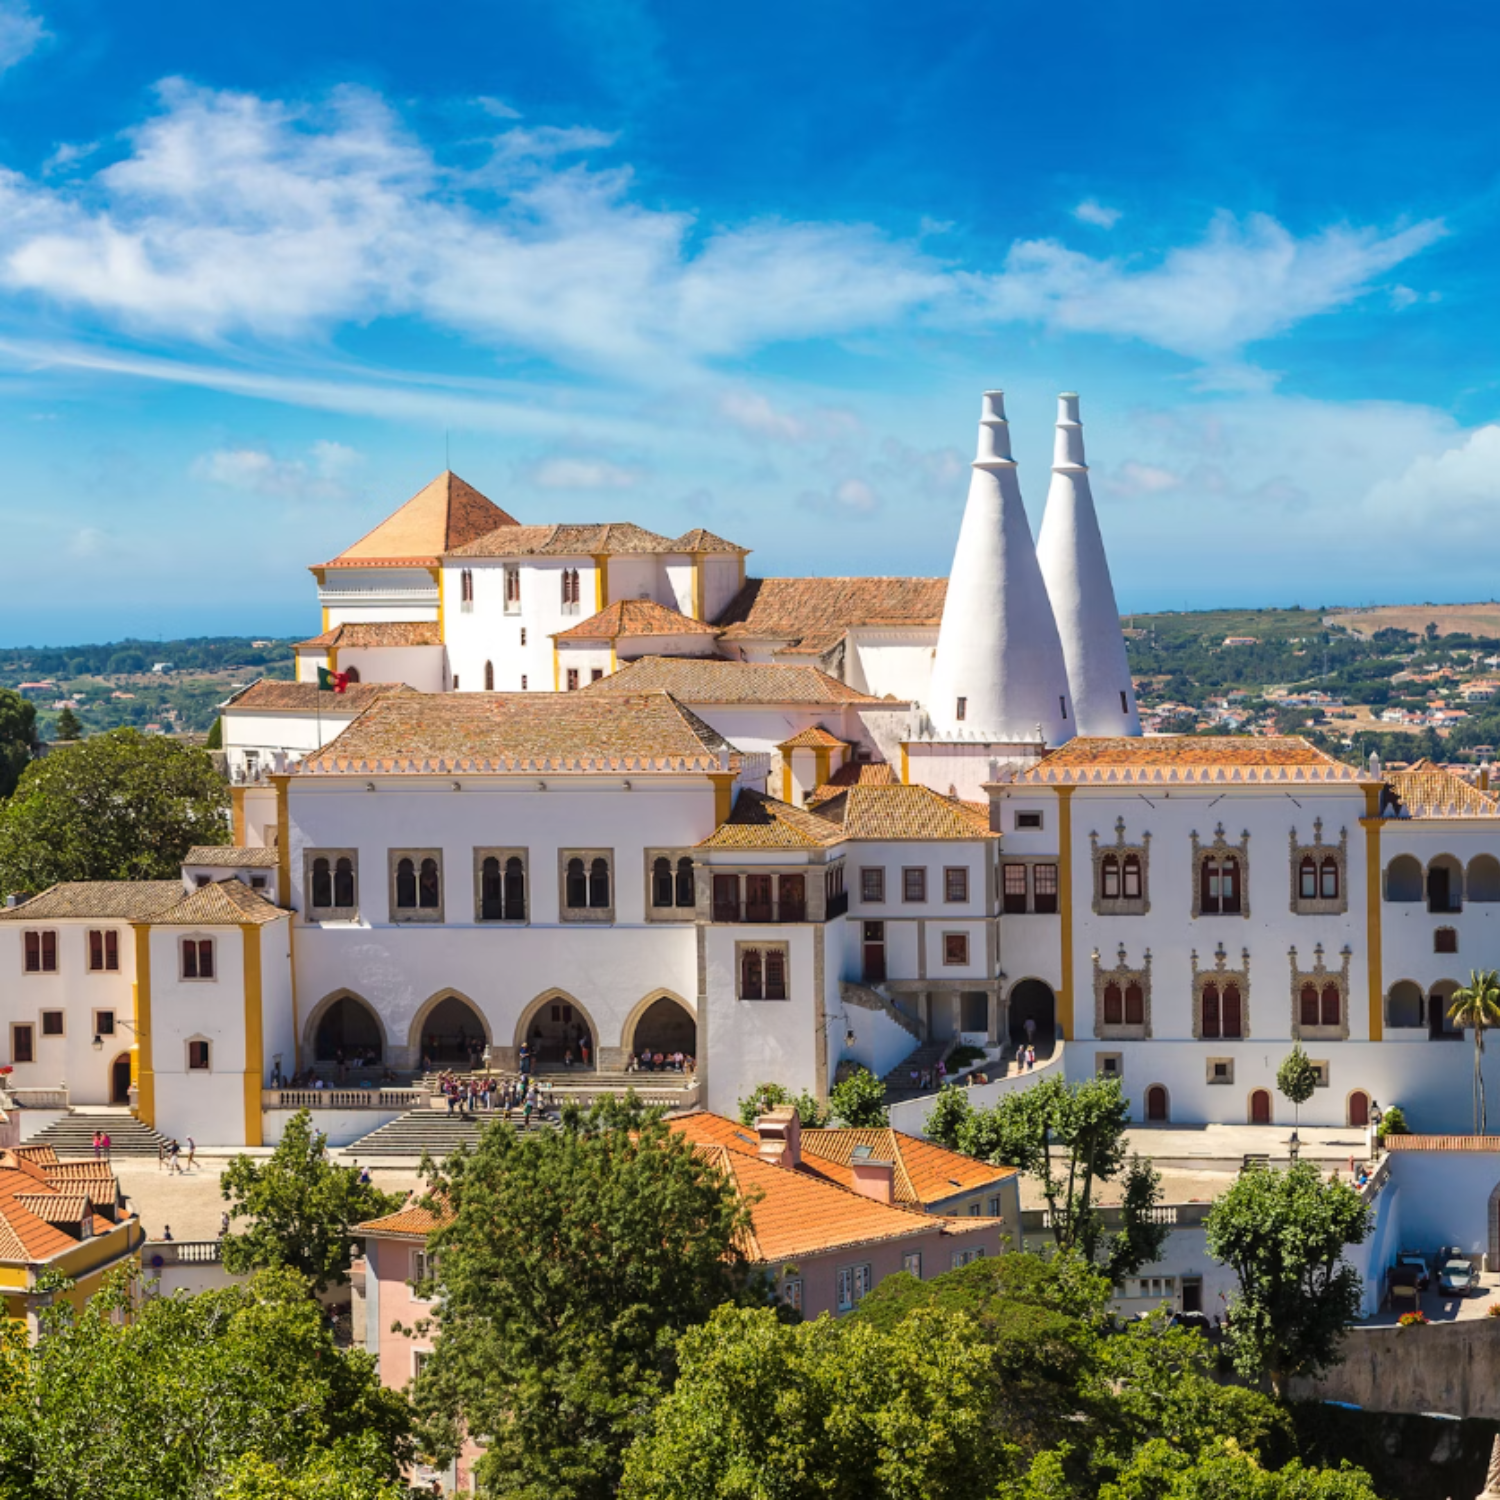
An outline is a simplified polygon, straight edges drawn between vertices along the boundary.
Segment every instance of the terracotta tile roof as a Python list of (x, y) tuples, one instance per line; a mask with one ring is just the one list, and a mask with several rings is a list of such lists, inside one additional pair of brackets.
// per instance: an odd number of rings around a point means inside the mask
[(748, 553), (748, 549), (733, 543), (702, 528), (696, 528), (685, 533), (673, 541), (673, 550), (692, 553)]
[(856, 1150), (871, 1159), (893, 1161), (893, 1185), (897, 1201), (927, 1207), (962, 1193), (992, 1187), (1018, 1174), (1014, 1167), (991, 1165), (890, 1128), (865, 1129), (803, 1129), (800, 1136), (803, 1160), (820, 1172), (831, 1174), (841, 1185), (852, 1186)]
[(988, 807), (945, 796), (921, 785), (855, 785), (817, 803), (816, 816), (838, 823), (847, 838), (866, 840), (958, 840), (991, 839), (1000, 837), (989, 829)]
[(810, 793), (806, 800), (807, 806), (814, 807), (837, 795), (842, 791), (853, 786), (880, 786), (897, 784), (894, 769), (888, 762), (847, 762), (833, 773), (829, 780)]
[(154, 917), (152, 925), (175, 926), (193, 926), (272, 922), (289, 915), (238, 879), (230, 878), (199, 887), (181, 899), (177, 904)]
[(315, 637), (300, 643), (295, 649), (332, 648), (390, 648), (443, 645), (441, 629), (437, 622), (413, 621), (409, 622), (348, 622), (337, 625)]
[(741, 704), (748, 703), (839, 705), (847, 704), (888, 705), (896, 700), (876, 699), (813, 667), (757, 664), (711, 658), (645, 656), (585, 689), (590, 694), (665, 690), (687, 703), (714, 704)]
[(620, 600), (577, 625), (553, 635), (558, 640), (592, 640), (639, 636), (716, 635), (715, 628), (650, 600)]
[(934, 627), (940, 625), (947, 584), (946, 578), (779, 578), (749, 580), (717, 620), (726, 639), (765, 639), (786, 641), (793, 647), (808, 651), (828, 650), (851, 627)]
[(1168, 782), (1360, 782), (1360, 772), (1322, 752), (1301, 737), (1283, 736), (1250, 737), (1177, 735), (1171, 736), (1076, 738), (1016, 775), (1015, 781), (1022, 784)]
[(428, 1234), (443, 1226), (447, 1221), (447, 1215), (431, 1212), (413, 1200), (394, 1213), (353, 1226), (356, 1234), (392, 1235), (425, 1239)]
[(56, 1166), (59, 1160), (55, 1150), (51, 1145), (37, 1144), (23, 1144), (9, 1148), (11, 1155), (19, 1159), (41, 1166)]
[(295, 682), (262, 678), (226, 701), (221, 708), (237, 711), (300, 712), (309, 715), (359, 713), (381, 698), (394, 692), (411, 691), (398, 683), (351, 683), (343, 694), (320, 690), (316, 682)]
[(615, 771), (718, 771), (729, 743), (666, 692), (605, 695), (579, 693), (403, 694), (383, 698), (301, 767), (302, 774), (395, 771), (417, 773)]
[(672, 540), (631, 523), (606, 523), (602, 524), (562, 524), (546, 526), (501, 527), (452, 550), (453, 557), (503, 557), (541, 555), (580, 557), (631, 554), (664, 554), (680, 550)]
[(443, 472), (374, 529), (325, 566), (334, 567), (404, 566), (435, 566), (444, 554), (462, 547), (499, 528), (517, 526), (516, 520), (451, 471)]
[(778, 745), (777, 749), (820, 748), (848, 748), (848, 742), (839, 738), (820, 726), (810, 726)]
[(1500, 816), (1500, 804), (1493, 793), (1483, 792), (1463, 778), (1425, 759), (1414, 763), (1405, 769), (1384, 772), (1384, 779), (1401, 800), (1401, 816), (1417, 819), (1480, 817)]
[[(77, 1246), (79, 1237), (62, 1226), (78, 1226), (88, 1217), (91, 1232), (105, 1233), (114, 1227), (107, 1218), (93, 1213), (94, 1204), (118, 1201), (118, 1186), (107, 1163), (50, 1163), (38, 1161), (36, 1151), (0, 1150), (0, 1261), (30, 1265), (45, 1261)], [(86, 1166), (92, 1170), (86, 1178), (79, 1169)]]
[(189, 849), (181, 862), (187, 866), (206, 866), (216, 868), (275, 868), (278, 863), (278, 854), (275, 849), (256, 847), (243, 848), (226, 845), (222, 846), (195, 846)]
[(842, 841), (844, 834), (840, 828), (819, 815), (748, 789), (741, 789), (728, 819), (696, 848), (716, 849), (820, 848)]
[(1429, 1135), (1387, 1135), (1384, 1141), (1385, 1149), (1390, 1152), (1445, 1152), (1500, 1153), (1500, 1135), (1451, 1135), (1447, 1136)]
[(182, 900), (184, 892), (181, 880), (166, 881), (100, 881), (63, 883), (53, 886), (17, 907), (0, 910), (0, 921), (31, 922), (66, 918), (111, 919), (130, 921), (150, 921)]
[(93, 1204), (90, 1194), (79, 1192), (64, 1193), (55, 1191), (47, 1194), (16, 1194), (11, 1200), (52, 1225), (80, 1224), (93, 1218)]

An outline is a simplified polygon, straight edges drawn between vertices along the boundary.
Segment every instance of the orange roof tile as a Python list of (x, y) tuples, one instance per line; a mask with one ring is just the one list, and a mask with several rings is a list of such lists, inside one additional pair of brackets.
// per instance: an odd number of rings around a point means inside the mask
[(295, 649), (334, 648), (389, 648), (441, 646), (443, 642), (440, 624), (436, 622), (411, 621), (407, 622), (348, 622), (337, 625), (315, 637), (299, 643)]
[(153, 925), (179, 926), (239, 925), (244, 923), (267, 924), (288, 915), (236, 877), (218, 881), (211, 881), (187, 894), (176, 904), (152, 918)]
[[(40, 1149), (0, 1151), (0, 1261), (29, 1264), (45, 1261), (74, 1247), (80, 1238), (63, 1226), (82, 1225), (87, 1218), (91, 1232), (108, 1232), (113, 1226), (108, 1219), (92, 1212), (95, 1203), (113, 1205), (118, 1199), (118, 1186), (107, 1163), (47, 1161)], [(82, 1168), (96, 1169), (85, 1174)]]
[(866, 840), (963, 840), (999, 838), (989, 829), (989, 807), (946, 796), (923, 786), (894, 784), (886, 785), (854, 785), (818, 802), (816, 816), (838, 823), (847, 838)]
[(714, 658), (644, 656), (584, 690), (593, 693), (656, 690), (669, 691), (686, 703), (743, 704), (875, 705), (900, 706), (893, 700), (872, 698), (814, 667), (741, 662)]
[(821, 785), (807, 796), (806, 805), (813, 808), (848, 788), (857, 785), (897, 785), (893, 766), (886, 762), (848, 761), (830, 776), (829, 781)]
[(226, 701), (221, 707), (230, 710), (280, 713), (299, 712), (307, 715), (360, 713), (384, 695), (411, 690), (398, 683), (350, 683), (343, 694), (319, 688), (317, 682), (298, 682), (270, 679), (260, 679)]
[(829, 649), (852, 627), (934, 627), (940, 625), (947, 584), (946, 578), (779, 578), (749, 580), (717, 620), (726, 639), (763, 639), (784, 641), (795, 648), (800, 642), (807, 651)]
[(648, 636), (715, 635), (715, 628), (650, 600), (619, 600), (581, 623), (553, 635), (556, 640), (596, 640)]
[(671, 553), (679, 550), (672, 540), (631, 523), (595, 523), (500, 527), (451, 550), (454, 557), (515, 557), (537, 555), (581, 557), (614, 555)]
[(278, 851), (272, 848), (225, 846), (192, 846), (181, 862), (186, 866), (207, 866), (215, 868), (275, 868), (279, 861)]
[(421, 1207), (414, 1199), (394, 1213), (354, 1226), (354, 1233), (423, 1238), (448, 1222), (448, 1215)]
[(673, 544), (674, 550), (691, 553), (748, 553), (748, 549), (733, 543), (702, 528), (695, 528), (676, 538)]
[(741, 789), (728, 819), (696, 847), (710, 849), (818, 848), (839, 842), (845, 837), (842, 830), (819, 815), (748, 789)]
[(778, 745), (778, 749), (819, 748), (847, 748), (848, 743), (820, 726), (810, 726)]
[(444, 471), (379, 525), (329, 563), (328, 567), (411, 566), (435, 566), (444, 554), (457, 549), (498, 528), (518, 526), (516, 520), (451, 471)]
[(1490, 817), (1500, 816), (1500, 803), (1492, 793), (1483, 792), (1463, 778), (1425, 758), (1402, 770), (1388, 770), (1383, 777), (1400, 799), (1400, 816), (1415, 819)]
[(27, 922), (68, 918), (111, 919), (126, 921), (149, 921), (180, 901), (184, 894), (181, 880), (166, 881), (97, 881), (61, 883), (16, 906), (0, 909), (0, 921)]
[(925, 1207), (939, 1203), (959, 1193), (984, 1189), (1017, 1175), (1017, 1168), (984, 1163), (931, 1142), (887, 1128), (865, 1129), (805, 1129), (800, 1133), (803, 1160), (822, 1172), (837, 1169), (836, 1181), (851, 1187), (857, 1151), (871, 1159), (890, 1160), (895, 1164), (894, 1185), (897, 1200)]
[(1170, 736), (1075, 738), (1016, 775), (1015, 781), (1020, 784), (1167, 782), (1358, 782), (1361, 774), (1297, 736), (1254, 737), (1174, 735)]

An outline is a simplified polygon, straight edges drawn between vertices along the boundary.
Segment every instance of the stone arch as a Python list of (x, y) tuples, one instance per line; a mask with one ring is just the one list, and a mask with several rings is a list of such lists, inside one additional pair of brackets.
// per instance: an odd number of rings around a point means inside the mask
[[(443, 1027), (441, 1035), (435, 1032), (438, 1054), (428, 1059), (435, 1066), (467, 1063), (469, 1059), (467, 1028), (470, 1018), (477, 1021), (484, 1048), (490, 1048), (493, 1038), (490, 1022), (482, 1007), (464, 992), (450, 986), (435, 991), (419, 1008), (408, 1029), (408, 1045), (414, 1064), (420, 1067), (426, 1039), (433, 1024)], [(454, 1010), (439, 1015), (440, 1008), (452, 1001), (462, 1006), (468, 1014), (460, 1017)]]
[(332, 1051), (325, 1057), (321, 1056), (318, 1049), (319, 1034), (325, 1022), (342, 1002), (348, 1001), (361, 1008), (373, 1022), (377, 1036), (376, 1041), (379, 1051), (379, 1061), (390, 1061), (390, 1039), (383, 1019), (374, 1005), (356, 992), (346, 987), (341, 987), (326, 995), (314, 1006), (304, 1022), (302, 1042), (302, 1056), (306, 1064), (333, 1060)]
[[(570, 993), (560, 989), (549, 989), (536, 996), (523, 1010), (515, 1026), (512, 1056), (517, 1058), (522, 1042), (531, 1041), (533, 1071), (563, 1067), (569, 1030), (577, 1027), (587, 1037), (590, 1050), (589, 1071), (596, 1071), (599, 1066), (600, 1029), (588, 1010)], [(576, 1045), (574, 1051), (575, 1067), (580, 1066)], [(550, 1009), (555, 1006), (561, 1012), (553, 1017)]]
[(1475, 902), (1500, 902), (1500, 862), (1493, 854), (1481, 853), (1470, 861), (1466, 871), (1465, 884), (1468, 900)]
[(129, 1093), (132, 1081), (132, 1053), (127, 1050), (118, 1054), (113, 1060), (110, 1070), (110, 1104), (115, 1105), (129, 1104), (130, 1100)]
[(1247, 1122), (1251, 1124), (1270, 1124), (1274, 1123), (1273, 1099), (1269, 1089), (1262, 1087), (1251, 1089), (1247, 1102)]
[(1427, 864), (1425, 874), (1425, 892), (1430, 912), (1461, 911), (1464, 894), (1464, 866), (1454, 855), (1445, 853), (1434, 856)]
[(1049, 1055), (1059, 1034), (1057, 1022), (1055, 991), (1049, 983), (1035, 976), (1027, 976), (1010, 983), (1006, 997), (1009, 1033), (1012, 1045), (1018, 1045), (1026, 1040), (1025, 1022), (1029, 1018), (1035, 1022), (1035, 1044), (1040, 1058)]
[(1455, 978), (1443, 978), (1430, 985), (1427, 992), (1427, 1019), (1429, 1038), (1433, 1040), (1463, 1038), (1463, 1031), (1455, 1027), (1447, 1020), (1447, 1012), (1455, 992), (1463, 986), (1463, 981)]
[[(645, 996), (633, 1009), (621, 1030), (620, 1052), (623, 1059), (627, 1058), (641, 1046), (649, 1046), (667, 1053), (680, 1050), (696, 1058), (698, 1050), (696, 1008), (671, 989), (658, 988)], [(673, 1019), (664, 1007), (676, 1007), (687, 1024), (671, 1024)], [(652, 1032), (660, 1033), (653, 1042)]]
[(1421, 1028), (1425, 1023), (1425, 995), (1421, 983), (1410, 979), (1402, 979), (1394, 982), (1387, 993), (1386, 1006), (1386, 1026), (1393, 1028)]
[(1352, 1128), (1368, 1127), (1370, 1121), (1370, 1113), (1373, 1106), (1372, 1096), (1367, 1089), (1355, 1088), (1346, 1097), (1346, 1124)]
[(1424, 873), (1421, 863), (1411, 854), (1401, 854), (1389, 861), (1385, 870), (1385, 900), (1392, 902), (1418, 902), (1423, 899)]
[(1148, 1123), (1169, 1123), (1171, 1115), (1170, 1092), (1163, 1083), (1151, 1083), (1145, 1092), (1144, 1120)]

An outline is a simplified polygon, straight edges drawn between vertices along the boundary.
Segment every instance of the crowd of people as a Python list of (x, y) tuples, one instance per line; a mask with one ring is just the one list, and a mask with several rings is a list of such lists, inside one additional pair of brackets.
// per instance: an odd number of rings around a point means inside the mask
[(556, 1111), (557, 1103), (552, 1091), (535, 1078), (501, 1079), (489, 1074), (461, 1077), (451, 1073), (443, 1073), (438, 1080), (438, 1089), (446, 1101), (448, 1115), (461, 1114), (496, 1113), (509, 1122), (519, 1113), (523, 1124), (529, 1124), (534, 1114), (541, 1119)]
[(665, 1072), (672, 1071), (689, 1074), (695, 1072), (696, 1062), (694, 1057), (679, 1050), (668, 1054), (647, 1049), (630, 1055), (626, 1065), (626, 1072)]

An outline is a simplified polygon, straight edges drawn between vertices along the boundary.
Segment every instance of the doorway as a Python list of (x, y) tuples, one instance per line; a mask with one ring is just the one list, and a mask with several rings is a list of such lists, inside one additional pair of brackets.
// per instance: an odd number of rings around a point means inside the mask
[(1169, 1103), (1168, 1092), (1164, 1086), (1157, 1084), (1149, 1087), (1146, 1093), (1146, 1120), (1152, 1123), (1167, 1123), (1169, 1118)]
[(1350, 1095), (1348, 1103), (1348, 1122), (1351, 1127), (1367, 1127), (1370, 1122), (1370, 1099), (1368, 1094), (1361, 1090), (1356, 1090)]
[[(1010, 1041), (1013, 1047), (1032, 1039), (1040, 1058), (1050, 1054), (1056, 1033), (1056, 1004), (1054, 992), (1045, 982), (1035, 979), (1025, 979), (1014, 985), (1008, 994), (1008, 1013)], [(1028, 1020), (1035, 1024), (1028, 1029)]]
[(1202, 1297), (1202, 1279), (1197, 1277), (1184, 1277), (1181, 1282), (1181, 1311), (1185, 1313), (1199, 1313), (1203, 1312)]
[(1269, 1091), (1265, 1089), (1255, 1089), (1251, 1095), (1250, 1123), (1257, 1125), (1268, 1125), (1272, 1123), (1272, 1101)]
[(125, 1052), (119, 1055), (114, 1061), (111, 1068), (111, 1105), (124, 1105), (129, 1103), (129, 1092), (131, 1084), (131, 1060), (129, 1052)]

